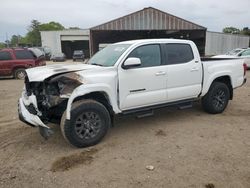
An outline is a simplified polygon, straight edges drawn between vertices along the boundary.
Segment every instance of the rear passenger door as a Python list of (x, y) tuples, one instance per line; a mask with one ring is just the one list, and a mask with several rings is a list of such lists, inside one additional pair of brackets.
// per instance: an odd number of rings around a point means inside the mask
[(11, 53), (7, 51), (0, 51), (0, 76), (10, 76), (12, 73), (12, 67), (13, 61)]
[(15, 50), (14, 53), (16, 57), (16, 62), (15, 66), (18, 67), (26, 68), (33, 67), (35, 64), (35, 58), (33, 54), (29, 50), (25, 50), (21, 49), (23, 50)]
[(195, 57), (192, 48), (189, 44), (177, 43), (171, 44), (165, 44), (164, 50), (165, 58), (165, 63), (167, 66), (167, 102), (169, 102), (187, 99), (194, 98), (198, 96), (201, 90), (202, 74), (202, 66), (199, 57)]

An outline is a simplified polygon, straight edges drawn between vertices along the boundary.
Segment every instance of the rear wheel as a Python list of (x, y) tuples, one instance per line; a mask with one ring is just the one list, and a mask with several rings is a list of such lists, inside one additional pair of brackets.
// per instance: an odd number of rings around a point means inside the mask
[(230, 92), (228, 86), (224, 83), (218, 82), (214, 82), (211, 86), (208, 92), (202, 99), (202, 105), (204, 110), (209, 113), (214, 114), (222, 113), (225, 109), (227, 107), (230, 96)]
[(20, 69), (16, 69), (14, 72), (14, 77), (17, 79), (24, 79), (26, 75), (25, 69), (21, 68)]
[(94, 145), (101, 141), (106, 134), (110, 126), (111, 122), (109, 113), (105, 106), (98, 102), (93, 100), (83, 100), (73, 104), (71, 112), (71, 119), (67, 124), (65, 112), (61, 120), (61, 130), (64, 137), (68, 142), (77, 147), (85, 147)]

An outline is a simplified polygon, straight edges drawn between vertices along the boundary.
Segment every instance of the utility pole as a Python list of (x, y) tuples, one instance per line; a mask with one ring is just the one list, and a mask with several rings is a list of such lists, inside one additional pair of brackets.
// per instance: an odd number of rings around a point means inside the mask
[(8, 33), (6, 31), (6, 43), (8, 49), (9, 47), (9, 42), (8, 37)]

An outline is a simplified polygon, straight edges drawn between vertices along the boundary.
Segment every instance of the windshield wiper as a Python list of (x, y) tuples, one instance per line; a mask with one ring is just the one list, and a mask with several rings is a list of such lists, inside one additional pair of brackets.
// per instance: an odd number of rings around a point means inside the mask
[(92, 65), (103, 66), (103, 65), (95, 63), (90, 64)]

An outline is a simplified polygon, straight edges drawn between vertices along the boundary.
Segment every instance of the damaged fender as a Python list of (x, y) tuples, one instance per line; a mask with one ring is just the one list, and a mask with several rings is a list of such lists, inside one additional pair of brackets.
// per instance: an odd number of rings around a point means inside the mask
[(71, 115), (70, 113), (72, 104), (75, 98), (76, 99), (78, 97), (83, 96), (90, 93), (95, 92), (100, 92), (105, 93), (108, 97), (108, 101), (109, 101), (111, 106), (113, 107), (113, 111), (116, 113), (120, 113), (122, 111), (118, 108), (117, 104), (116, 100), (115, 102), (116, 97), (114, 92), (110, 86), (106, 84), (102, 84), (98, 83), (99, 84), (94, 84), (82, 85), (76, 88), (71, 95), (68, 101), (66, 111), (66, 119), (69, 120)]

